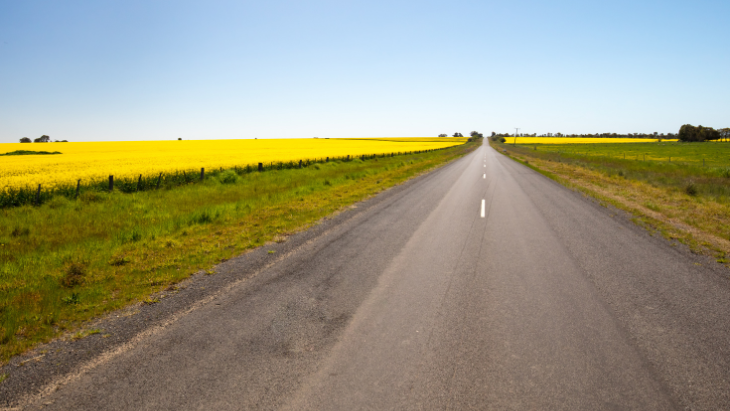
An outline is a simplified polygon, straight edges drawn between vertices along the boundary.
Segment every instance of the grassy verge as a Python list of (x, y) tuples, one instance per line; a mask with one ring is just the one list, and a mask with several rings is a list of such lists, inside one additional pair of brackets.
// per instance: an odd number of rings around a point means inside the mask
[[(730, 250), (730, 175), (724, 166), (714, 167), (702, 167), (701, 162), (689, 163), (671, 163), (667, 161), (628, 159), (610, 155), (612, 150), (622, 150), (615, 147), (607, 148), (608, 153), (602, 155), (599, 147), (578, 149), (574, 151), (564, 151), (542, 146), (521, 146), (489, 142), (499, 151), (527, 165), (564, 185), (635, 215), (635, 222), (651, 231), (686, 244), (695, 252), (713, 256), (721, 263), (727, 263), (727, 254)], [(645, 143), (644, 152), (662, 147), (651, 147), (659, 143)], [(690, 146), (691, 151), (720, 145), (716, 143), (700, 148)]]
[(202, 183), (169, 190), (142, 192), (131, 194), (90, 192), (73, 201), (59, 195), (40, 207), (25, 206), (0, 210), (0, 364), (33, 346), (76, 328), (85, 321), (135, 302), (155, 303), (145, 298), (201, 270), (270, 241), (282, 241), (290, 234), (306, 228), (333, 212), (473, 150), (479, 143), (468, 144), (427, 153), (344, 162), (334, 161), (301, 169), (279, 170), (239, 175), (234, 172), (225, 172)]

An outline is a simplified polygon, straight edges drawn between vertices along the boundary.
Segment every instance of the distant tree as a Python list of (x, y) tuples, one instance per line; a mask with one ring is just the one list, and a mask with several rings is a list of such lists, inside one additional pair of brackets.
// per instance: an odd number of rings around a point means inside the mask
[(730, 140), (730, 128), (723, 128), (718, 130), (719, 134), (720, 132), (720, 136), (723, 141), (727, 141)]
[(719, 140), (721, 137), (721, 133), (710, 127), (704, 127), (700, 125), (696, 127), (689, 124), (681, 125), (678, 135), (678, 137), (681, 141), (690, 142), (700, 142), (712, 140)]
[(463, 137), (463, 135), (461, 133), (457, 132), (455, 133), (454, 133), (453, 137)]
[(703, 139), (703, 141), (707, 141), (718, 140), (721, 138), (720, 132), (710, 127), (705, 127), (699, 126), (700, 132), (700, 134)]
[(34, 139), (34, 142), (39, 143), (45, 143), (50, 142), (50, 137), (47, 135), (42, 135), (42, 136), (36, 139)]
[(441, 133), (443, 134), (439, 134), (438, 137), (448, 137), (448, 135), (446, 134)]
[(20, 143), (31, 143), (32, 141), (31, 139), (27, 137), (24, 137), (20, 139)]

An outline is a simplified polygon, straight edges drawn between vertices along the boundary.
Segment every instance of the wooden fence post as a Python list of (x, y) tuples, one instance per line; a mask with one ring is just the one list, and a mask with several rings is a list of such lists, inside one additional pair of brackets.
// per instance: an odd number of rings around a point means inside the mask
[(162, 173), (160, 173), (158, 179), (156, 187), (156, 189), (159, 189), (161, 181)]
[(136, 192), (138, 192), (141, 184), (142, 175), (140, 173), (138, 180), (136, 188)]
[(113, 175), (110, 175), (109, 178), (109, 192), (112, 192), (114, 184)]
[(301, 170), (302, 166), (302, 161), (300, 158), (299, 163), (299, 167)]
[(42, 184), (39, 184), (36, 196), (36, 205), (39, 206), (40, 204), (41, 185)]
[(77, 182), (77, 186), (75, 196), (75, 198), (78, 198), (80, 190), (80, 180), (81, 182), (80, 178)]
[(261, 172), (263, 171), (263, 163), (258, 163), (258, 171)]
[(200, 177), (201, 183), (204, 179), (204, 175), (205, 173), (204, 168), (201, 168)]

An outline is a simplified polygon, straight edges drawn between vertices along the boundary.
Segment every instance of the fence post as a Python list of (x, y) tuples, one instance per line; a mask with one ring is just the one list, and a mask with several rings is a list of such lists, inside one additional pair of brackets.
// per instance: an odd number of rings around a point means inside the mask
[(263, 171), (263, 163), (258, 163), (258, 171), (261, 172)]
[(141, 184), (142, 175), (140, 173), (138, 180), (136, 190), (136, 192), (138, 192)]
[(350, 155), (347, 155), (347, 161), (350, 161)]
[(201, 182), (204, 180), (204, 172), (205, 174), (204, 168), (201, 168), (200, 178)]
[(161, 181), (162, 173), (160, 173), (158, 179), (156, 187), (156, 189), (159, 189)]
[(110, 175), (109, 178), (109, 191), (112, 192), (114, 184), (113, 175)]
[(41, 185), (42, 184), (39, 184), (36, 196), (36, 205), (39, 206), (40, 204)]
[(299, 167), (301, 170), (302, 166), (302, 161), (300, 158), (299, 163)]
[(81, 182), (80, 178), (77, 182), (77, 186), (76, 191), (75, 198), (78, 198), (80, 190), (80, 180)]

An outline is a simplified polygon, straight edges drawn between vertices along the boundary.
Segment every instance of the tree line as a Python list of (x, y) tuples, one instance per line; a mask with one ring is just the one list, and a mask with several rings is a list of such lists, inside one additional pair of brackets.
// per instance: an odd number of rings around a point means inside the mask
[[(48, 135), (42, 135), (42, 136), (33, 140), (27, 137), (23, 137), (20, 139), (20, 143), (29, 143), (33, 142), (38, 143), (47, 143), (52, 141)], [(69, 142), (66, 140), (55, 140), (55, 142)]]
[[(530, 134), (528, 133), (518, 133), (516, 137), (555, 137), (578, 138), (636, 138), (659, 139), (674, 139), (678, 138), (676, 133), (660, 133), (656, 132), (652, 133), (628, 133), (624, 134), (618, 133), (606, 133), (584, 134), (565, 134), (558, 132), (556, 133), (545, 133), (541, 134), (535, 133)], [(491, 136), (504, 137), (515, 137), (514, 133), (497, 133), (493, 132)]]
[[(470, 142), (472, 138), (473, 139), (479, 138), (483, 138), (483, 134), (476, 131), (472, 131), (470, 134)], [(463, 134), (459, 132), (455, 132), (452, 136), (453, 137), (463, 137)], [(443, 133), (438, 135), (438, 137), (448, 137), (448, 134)]]
[(695, 127), (689, 124), (681, 125), (679, 133), (669, 133), (665, 134), (656, 132), (652, 133), (630, 133), (624, 134), (612, 133), (578, 134), (546, 133), (538, 135), (537, 133), (530, 134), (526, 133), (513, 134), (509, 133), (498, 133), (492, 132), (491, 136), (494, 141), (499, 141), (500, 138), (513, 137), (559, 137), (582, 138), (637, 138), (660, 139), (678, 139), (685, 142), (720, 141), (730, 141), (730, 128), (714, 129), (710, 127), (705, 127), (700, 125)]

